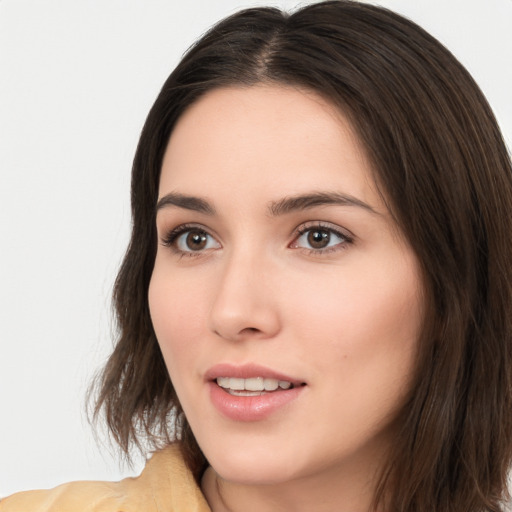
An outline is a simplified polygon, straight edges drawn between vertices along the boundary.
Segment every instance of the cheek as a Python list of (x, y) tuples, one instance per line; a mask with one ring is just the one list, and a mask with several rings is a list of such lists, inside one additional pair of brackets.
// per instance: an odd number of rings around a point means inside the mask
[(406, 260), (401, 266), (399, 258), (393, 258), (393, 264), (383, 266), (381, 258), (379, 265), (365, 265), (359, 272), (356, 266), (350, 267), (350, 272), (339, 272), (336, 278), (291, 280), (293, 287), (287, 291), (287, 311), (294, 327), (294, 339), (298, 340), (302, 358), (315, 363), (313, 366), (324, 381), (337, 390), (351, 391), (354, 399), (360, 404), (364, 400), (383, 402), (400, 398), (409, 388), (414, 371), (418, 341), (422, 323), (422, 300), (421, 287), (415, 262)]
[(416, 340), (421, 323), (421, 299), (415, 276), (408, 276), (404, 279), (396, 280), (392, 278), (394, 274), (366, 273), (356, 274), (351, 272), (350, 275), (341, 275), (336, 278), (327, 279), (320, 283), (294, 279), (289, 280), (294, 286), (286, 292), (286, 304), (282, 307), (288, 311), (288, 317), (305, 338), (316, 339), (323, 336), (323, 343), (331, 341), (341, 347), (349, 348), (352, 343), (360, 347), (366, 344), (373, 346), (386, 342), (400, 342), (404, 340)]
[[(204, 323), (204, 312), (202, 306), (195, 294), (186, 293), (184, 287), (176, 277), (172, 278), (163, 272), (155, 265), (148, 292), (149, 307), (154, 330), (164, 358), (166, 365), (171, 376), (176, 376), (187, 360), (192, 360), (200, 349), (197, 340), (202, 340), (201, 327)], [(189, 291), (191, 287), (186, 287)]]

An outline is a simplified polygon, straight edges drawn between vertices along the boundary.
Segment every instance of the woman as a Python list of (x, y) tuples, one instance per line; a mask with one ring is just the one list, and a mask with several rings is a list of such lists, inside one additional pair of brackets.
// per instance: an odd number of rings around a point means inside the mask
[(411, 22), (378, 7), (346, 1), (315, 3), (288, 16), (270, 8), (242, 11), (214, 27), (188, 53), (168, 79), (147, 118), (135, 158), (132, 179), (133, 236), (116, 284), (115, 299), (121, 335), (101, 380), (96, 412), (104, 412), (113, 437), (126, 452), (132, 443), (158, 450), (139, 479), (117, 483), (76, 483), (53, 490), (16, 495), (1, 502), (0, 510), (156, 510), (468, 511), (503, 511), (512, 442), (511, 381), (511, 244), (512, 170), (508, 154), (490, 108), (467, 72), (437, 41)]

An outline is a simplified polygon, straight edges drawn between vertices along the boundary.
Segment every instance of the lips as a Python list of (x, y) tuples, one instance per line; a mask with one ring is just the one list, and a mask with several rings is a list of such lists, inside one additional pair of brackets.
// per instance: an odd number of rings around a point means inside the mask
[(295, 386), (299, 386), (305, 383), (302, 380), (289, 376), (285, 374), (260, 365), (252, 364), (239, 365), (227, 364), (218, 364), (208, 370), (205, 375), (205, 379), (208, 381), (213, 381), (219, 378), (226, 377), (244, 379), (258, 378), (267, 379), (273, 379), (280, 381), (289, 382)]
[(210, 395), (212, 403), (222, 415), (236, 421), (256, 421), (264, 419), (297, 398), (307, 384), (300, 380), (258, 365), (249, 365), (237, 366), (225, 364), (215, 366), (208, 371), (205, 376), (207, 382), (210, 387)]

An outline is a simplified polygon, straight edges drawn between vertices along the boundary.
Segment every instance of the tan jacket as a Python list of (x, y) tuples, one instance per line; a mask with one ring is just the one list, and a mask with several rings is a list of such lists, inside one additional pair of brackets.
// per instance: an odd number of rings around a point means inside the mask
[(170, 446), (152, 455), (140, 476), (135, 478), (127, 478), (119, 482), (102, 482), (88, 481), (68, 483), (50, 490), (38, 490), (18, 493), (0, 500), (0, 512), (211, 512), (199, 488), (184, 463), (177, 446)]

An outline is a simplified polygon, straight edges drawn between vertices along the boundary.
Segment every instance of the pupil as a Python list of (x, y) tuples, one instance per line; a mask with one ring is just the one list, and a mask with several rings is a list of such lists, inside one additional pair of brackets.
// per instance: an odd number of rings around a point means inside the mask
[(310, 246), (316, 249), (324, 248), (329, 244), (330, 238), (330, 233), (326, 231), (321, 231), (317, 230), (315, 231), (311, 231), (308, 235), (308, 242)]
[(207, 238), (205, 233), (196, 231), (191, 231), (187, 236), (186, 240), (186, 244), (188, 248), (195, 251), (203, 249), (206, 245)]

